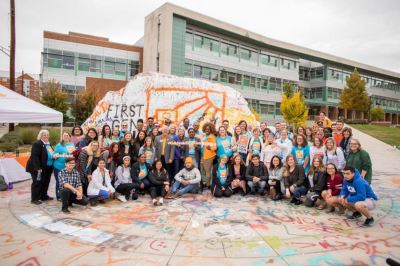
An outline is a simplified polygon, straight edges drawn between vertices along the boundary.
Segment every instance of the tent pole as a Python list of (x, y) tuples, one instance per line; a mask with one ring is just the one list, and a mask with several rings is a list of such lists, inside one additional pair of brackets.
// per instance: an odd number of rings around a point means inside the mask
[(60, 141), (62, 141), (63, 127), (63, 122), (61, 122), (60, 127)]

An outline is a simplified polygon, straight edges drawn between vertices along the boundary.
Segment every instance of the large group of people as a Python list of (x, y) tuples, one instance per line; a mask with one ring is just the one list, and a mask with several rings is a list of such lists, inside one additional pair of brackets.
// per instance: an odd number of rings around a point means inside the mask
[(49, 141), (49, 133), (46, 129), (39, 132), (38, 141), (33, 144), (30, 158), (26, 170), (32, 174), (31, 203), (37, 204), (54, 199), (47, 194), (53, 172), (55, 179), (55, 193), (57, 200), (62, 202), (62, 212), (69, 213), (71, 204), (94, 205), (116, 198), (123, 202), (137, 199), (146, 193), (150, 195), (152, 204), (156, 206), (164, 204), (164, 199), (175, 199), (187, 193), (209, 192), (215, 197), (228, 197), (239, 192), (243, 196), (248, 194), (269, 197), (275, 201), (286, 199), (292, 204), (298, 205), (302, 204), (329, 212), (339, 211), (342, 215), (346, 209), (352, 213), (347, 217), (354, 220), (362, 215), (366, 217), (363, 226), (371, 226), (374, 221), (370, 211), (375, 208), (377, 197), (371, 188), (372, 165), (368, 152), (361, 147), (361, 142), (352, 136), (351, 128), (344, 127), (343, 121), (332, 122), (322, 111), (318, 120), (310, 127), (297, 127), (294, 131), (290, 130), (286, 122), (270, 124), (262, 122), (257, 126), (248, 125), (243, 119), (236, 125), (231, 125), (227, 119), (218, 124), (213, 116), (207, 121), (191, 121), (186, 117), (179, 126), (174, 124), (169, 120), (157, 121), (151, 117), (137, 120), (135, 131), (129, 131), (127, 122), (122, 122), (120, 127), (111, 128), (107, 123), (99, 131), (94, 128), (89, 128), (85, 135), (81, 127), (75, 126), (71, 133), (63, 132), (62, 141), (53, 148)]

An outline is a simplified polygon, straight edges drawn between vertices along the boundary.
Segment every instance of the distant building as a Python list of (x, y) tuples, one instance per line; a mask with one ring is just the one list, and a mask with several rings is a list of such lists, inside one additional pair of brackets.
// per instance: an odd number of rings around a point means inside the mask
[[(16, 92), (29, 98), (36, 101), (40, 101), (41, 93), (39, 79), (39, 75), (35, 74), (21, 73), (16, 73), (15, 86), (15, 90)], [(7, 71), (0, 71), (0, 85), (10, 88), (10, 83), (9, 72)]]
[[(41, 67), (41, 76), (43, 84), (50, 80), (54, 80), (60, 83), (64, 91), (69, 92), (69, 103), (75, 102), (76, 94), (87, 87), (89, 83), (100, 99), (104, 94), (104, 87), (108, 84), (115, 84), (108, 89), (120, 89), (119, 84), (125, 84), (133, 76), (142, 71), (143, 52), (143, 48), (139, 46), (118, 43), (112, 42), (107, 38), (71, 32), (66, 34), (44, 31), (43, 35), (44, 39)], [(98, 92), (92, 83), (96, 80), (95, 85), (103, 88)]]
[[(166, 3), (145, 17), (144, 52), (144, 72), (153, 71), (185, 77), (192, 77), (209, 80), (231, 86), (242, 93), (252, 108), (261, 114), (261, 119), (281, 119), (280, 104), (283, 85), (286, 82), (292, 83), (303, 92), (310, 109), (310, 116), (317, 115), (319, 111), (325, 111), (333, 120), (344, 115), (344, 111), (338, 107), (339, 97), (351, 72), (357, 67), (362, 79), (366, 82), (367, 90), (371, 98), (373, 106), (380, 105), (385, 111), (385, 120), (396, 124), (400, 122), (400, 73), (387, 70), (346, 59), (266, 37), (213, 18), (172, 4)], [(354, 112), (355, 117), (359, 119), (366, 119), (368, 114), (361, 112)]]

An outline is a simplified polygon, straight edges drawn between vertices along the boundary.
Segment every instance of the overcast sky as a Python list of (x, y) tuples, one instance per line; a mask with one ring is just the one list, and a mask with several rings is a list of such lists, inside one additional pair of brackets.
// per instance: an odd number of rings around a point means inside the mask
[[(400, 0), (337, 0), (333, 1), (311, 0), (260, 0), (256, 1), (250, 0), (194, 0), (178, 1), (171, 0), (171, 2), (268, 37), (288, 42), (386, 69), (400, 72)], [(40, 73), (40, 54), (43, 48), (43, 31), (47, 30), (62, 33), (71, 31), (108, 37), (111, 41), (132, 44), (142, 37), (144, 32), (144, 17), (165, 2), (160, 0), (63, 0), (16, 0), (17, 53), (16, 70), (34, 73)], [(10, 39), (9, 12), (9, 0), (0, 0), (0, 45), (8, 48)], [(8, 70), (9, 57), (0, 52), (0, 70)]]

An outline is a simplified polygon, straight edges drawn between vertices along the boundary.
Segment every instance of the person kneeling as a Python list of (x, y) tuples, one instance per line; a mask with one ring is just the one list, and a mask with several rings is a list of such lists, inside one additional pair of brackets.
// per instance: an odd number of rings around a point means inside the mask
[(263, 163), (260, 163), (260, 159), (259, 155), (254, 155), (251, 160), (251, 162), (247, 168), (246, 173), (246, 175), (247, 183), (250, 189), (250, 193), (254, 195), (255, 194), (256, 194), (257, 189), (261, 196), (265, 195), (265, 189), (267, 181), (269, 177), (268, 171)]
[(151, 184), (149, 190), (154, 206), (159, 206), (163, 205), (163, 199), (166, 194), (169, 190), (169, 176), (167, 172), (163, 167), (162, 161), (158, 160), (153, 165), (153, 169), (150, 171), (149, 178)]
[(317, 209), (322, 209), (323, 207), (322, 201), (320, 200), (322, 191), (326, 188), (326, 171), (322, 161), (321, 157), (317, 156), (313, 158), (311, 166), (306, 181), (308, 191), (305, 198), (304, 204), (308, 207), (313, 207), (316, 203), (318, 199), (321, 203), (317, 205)]
[(83, 191), (81, 179), (79, 173), (75, 168), (75, 158), (67, 158), (66, 161), (66, 168), (60, 171), (59, 176), (60, 183), (62, 188), (60, 192), (62, 204), (62, 212), (67, 213), (71, 213), (68, 209), (69, 206), (72, 206), (72, 202), (84, 206), (88, 204), (88, 199), (83, 195)]
[(200, 172), (193, 164), (193, 160), (190, 156), (185, 159), (185, 164), (183, 169), (178, 172), (175, 176), (175, 182), (172, 188), (172, 194), (168, 198), (176, 198), (181, 196), (187, 193), (198, 193), (200, 187), (199, 182), (200, 184), (201, 178)]
[(300, 199), (301, 196), (306, 194), (307, 190), (305, 182), (305, 176), (304, 169), (302, 165), (297, 165), (296, 159), (293, 155), (289, 154), (286, 158), (286, 164), (285, 169), (283, 175), (285, 187), (285, 196), (287, 199), (291, 199), (290, 203), (294, 203), (296, 205), (302, 204), (302, 201)]
[(367, 181), (362, 178), (358, 170), (350, 166), (346, 166), (343, 170), (344, 180), (342, 189), (339, 195), (336, 199), (332, 204), (334, 206), (342, 206), (347, 209), (354, 213), (346, 218), (351, 219), (357, 219), (362, 215), (366, 216), (366, 219), (362, 226), (366, 227), (373, 225), (374, 219), (370, 211), (376, 207), (376, 202), (378, 199), (376, 195), (370, 186)]
[(232, 189), (230, 185), (231, 185), (232, 179), (229, 173), (227, 164), (228, 158), (225, 154), (220, 157), (220, 162), (213, 167), (213, 173), (212, 171), (213, 178), (212, 189), (212, 193), (214, 197), (230, 197), (232, 194)]
[(92, 173), (92, 176), (88, 186), (88, 195), (91, 200), (91, 205), (96, 205), (97, 201), (103, 204), (105, 199), (114, 198), (115, 190), (111, 183), (109, 172), (105, 167), (106, 163), (104, 159), (102, 158), (99, 160), (97, 169)]
[(125, 202), (131, 198), (133, 200), (137, 200), (138, 198), (137, 190), (139, 189), (139, 185), (137, 182), (133, 182), (132, 178), (131, 177), (131, 160), (130, 156), (124, 156), (123, 159), (123, 164), (117, 167), (116, 171), (115, 172), (115, 188), (117, 192), (121, 194), (118, 198), (120, 201)]

